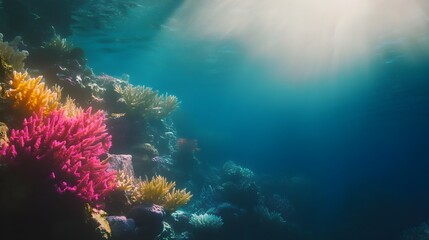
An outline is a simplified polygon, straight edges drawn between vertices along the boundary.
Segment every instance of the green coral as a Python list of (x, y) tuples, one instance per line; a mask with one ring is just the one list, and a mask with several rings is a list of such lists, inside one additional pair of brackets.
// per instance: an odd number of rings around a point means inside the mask
[(205, 213), (203, 214), (192, 214), (189, 222), (195, 229), (199, 229), (212, 230), (218, 229), (223, 226), (223, 221), (221, 217), (211, 214)]
[(256, 214), (259, 216), (260, 221), (264, 222), (271, 225), (276, 225), (276, 226), (285, 224), (287, 222), (286, 221), (282, 216), (281, 214), (277, 212), (271, 211), (266, 207), (262, 205), (258, 205), (255, 209)]
[(57, 52), (70, 52), (71, 48), (72, 50), (72, 45), (67, 42), (66, 38), (61, 38), (61, 36), (56, 34), (49, 42), (45, 42), (42, 47), (43, 48), (47, 49), (51, 49)]
[(179, 103), (177, 97), (170, 95), (164, 94), (159, 96), (158, 92), (149, 87), (143, 86), (136, 86), (128, 85), (124, 87), (117, 85), (115, 87), (115, 91), (121, 95), (120, 102), (123, 102), (127, 107), (126, 114), (133, 115), (141, 115), (148, 119), (163, 119), (169, 115), (178, 107)]
[(253, 178), (254, 174), (250, 169), (238, 165), (231, 161), (227, 161), (223, 166), (223, 168), (225, 175), (234, 180), (244, 180)]

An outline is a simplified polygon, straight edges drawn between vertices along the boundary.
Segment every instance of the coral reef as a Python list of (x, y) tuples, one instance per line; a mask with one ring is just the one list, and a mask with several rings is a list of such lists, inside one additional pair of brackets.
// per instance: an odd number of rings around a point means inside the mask
[(18, 71), (22, 71), (23, 70), (25, 65), (24, 61), (28, 56), (29, 55), (28, 51), (23, 50), (23, 51), (18, 50), (18, 46), (22, 43), (22, 38), (18, 36), (14, 38), (11, 42), (4, 42), (3, 39), (3, 34), (0, 33), (0, 58), (2, 59), (8, 64), (16, 70)]
[(42, 82), (42, 76), (35, 78), (28, 78), (27, 80), (28, 73), (21, 73), (14, 71), (13, 78), (10, 82), (10, 89), (6, 90), (6, 97), (13, 100), (13, 107), (17, 110), (22, 112), (26, 114), (33, 112), (39, 112), (42, 108), (45, 115), (57, 109), (60, 103), (61, 95), (61, 89), (55, 86), (53, 90), (46, 87), (44, 82)]
[(68, 96), (67, 95), (66, 101), (61, 107), (64, 111), (66, 116), (69, 117), (76, 117), (82, 114), (83, 113), (83, 109), (82, 108), (77, 106), (74, 100)]
[[(222, 168), (209, 167), (195, 156), (200, 150), (197, 140), (177, 136), (172, 114), (180, 104), (175, 96), (161, 93), (147, 86), (136, 86), (130, 83), (128, 76), (118, 78), (103, 74), (96, 76), (88, 66), (83, 50), (74, 46), (67, 40), (70, 16), (55, 24), (53, 28), (40, 32), (40, 36), (27, 29), (31, 26), (46, 25), (49, 17), (44, 7), (31, 5), (31, 1), (0, 0), (4, 8), (0, 10), (0, 31), (5, 28), (7, 34), (20, 35), (25, 32), (26, 44), (18, 37), (9, 42), (4, 42), (0, 34), (0, 199), (0, 211), (7, 221), (4, 225), (8, 233), (19, 232), (20, 239), (29, 239), (33, 233), (45, 239), (110, 239), (115, 240), (146, 239), (162, 240), (172, 239), (275, 239), (279, 236), (286, 236), (291, 220), (289, 213), (293, 209), (285, 195), (263, 195), (254, 172), (231, 161), (225, 163)], [(63, 6), (53, 3), (64, 14), (74, 13), (78, 20), (75, 27), (93, 16), (84, 16), (92, 6), (97, 12), (124, 13), (126, 9), (110, 9), (111, 5), (128, 8), (138, 1), (96, 1), (88, 0), (76, 1), (66, 0)], [(10, 15), (22, 8), (16, 24), (11, 24)], [(74, 11), (86, 1), (87, 10)], [(30, 231), (20, 233), (22, 226), (29, 226)], [(65, 103), (61, 103), (61, 95), (66, 96)], [(109, 22), (114, 15), (104, 16)], [(57, 13), (49, 19), (58, 19)], [(41, 19), (34, 22), (31, 16)], [(190, 192), (199, 193), (195, 198)], [(20, 51), (23, 47), (31, 52)], [(15, 26), (17, 31), (10, 31)], [(100, 2), (107, 4), (101, 7)]]
[(160, 205), (164, 207), (167, 211), (174, 211), (179, 207), (184, 205), (188, 203), (192, 196), (190, 192), (188, 192), (184, 189), (179, 190), (175, 189), (175, 182), (168, 182), (165, 177), (159, 176), (153, 177), (150, 181), (147, 177), (143, 182), (140, 178), (138, 179), (128, 175), (121, 171), (120, 170), (117, 176), (118, 188), (123, 190), (129, 198), (132, 204), (143, 204), (147, 203)]
[(217, 229), (221, 227), (222, 227), (223, 223), (222, 218), (218, 216), (211, 214), (203, 213), (205, 214), (192, 214), (189, 222), (194, 228), (201, 229)]
[(228, 162), (224, 163), (223, 168), (224, 173), (229, 180), (236, 181), (252, 179), (254, 176), (254, 174), (250, 169), (242, 167), (231, 161), (226, 161)]
[(136, 185), (136, 189), (134, 197), (137, 202), (147, 202), (157, 204), (164, 206), (167, 211), (173, 211), (179, 207), (186, 204), (190, 200), (192, 196), (186, 189), (178, 190), (175, 189), (175, 182), (168, 182), (165, 177), (160, 176), (156, 176), (150, 180), (138, 181)]
[(126, 114), (133, 115), (139, 115), (147, 119), (162, 119), (166, 117), (171, 113), (178, 107), (179, 103), (175, 96), (166, 94), (162, 95), (158, 95), (158, 92), (149, 87), (143, 86), (134, 86), (130, 85), (123, 87), (116, 85), (114, 90), (121, 95), (120, 101), (124, 102), (127, 105)]
[(426, 222), (423, 222), (417, 226), (404, 230), (400, 237), (400, 240), (429, 240), (429, 221), (424, 221)]
[(95, 83), (96, 77), (90, 68), (86, 66), (86, 59), (83, 50), (80, 48), (72, 46), (65, 38), (62, 38), (58, 35), (54, 35), (49, 41), (45, 42), (40, 46), (34, 47), (31, 52), (32, 53), (28, 58), (26, 62), (28, 67), (38, 74), (45, 76), (46, 82), (49, 86), (58, 85), (64, 89), (64, 94), (69, 96), (82, 106), (87, 107), (93, 101), (95, 101), (94, 96), (101, 94), (101, 88)]
[(261, 217), (257, 218), (266, 223), (267, 223), (279, 225), (286, 223), (286, 220), (282, 217), (280, 213), (271, 211), (266, 207), (262, 205), (257, 205), (259, 206), (255, 207), (255, 213)]
[(219, 234), (221, 229), (224, 224), (222, 218), (218, 216), (211, 214), (205, 213), (203, 214), (192, 214), (189, 221), (191, 228), (192, 239), (214, 239), (212, 240), (218, 239), (222, 239)]
[(54, 111), (45, 116), (43, 110), (29, 118), (24, 120), (22, 130), (12, 130), (9, 146), (3, 146), (0, 150), (0, 158), (2, 162), (12, 167), (28, 168), (40, 172), (43, 178), (52, 178), (57, 191), (61, 193), (70, 192), (75, 194), (85, 201), (99, 206), (105, 198), (115, 187), (116, 171), (107, 172), (108, 163), (101, 161), (99, 157), (107, 152), (111, 145), (111, 138), (106, 129), (104, 112), (99, 111), (93, 114), (90, 108), (77, 117), (68, 118), (63, 111)]

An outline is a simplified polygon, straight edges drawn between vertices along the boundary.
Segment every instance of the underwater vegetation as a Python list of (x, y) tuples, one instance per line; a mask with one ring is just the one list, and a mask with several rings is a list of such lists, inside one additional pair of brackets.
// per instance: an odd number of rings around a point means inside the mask
[[(180, 102), (176, 96), (164, 94), (147, 86), (134, 86), (125, 80), (104, 74), (96, 76), (86, 64), (83, 53), (64, 39), (57, 35), (48, 41), (31, 47), (35, 52), (24, 53), (14, 44), (3, 42), (1, 78), (0, 119), (0, 187), (1, 197), (0, 212), (6, 221), (3, 233), (13, 239), (27, 238), (34, 234), (45, 239), (191, 239), (257, 239), (261, 237), (251, 230), (244, 230), (256, 225), (255, 231), (271, 231), (267, 236), (290, 235), (298, 229), (286, 213), (278, 212), (287, 201), (269, 204), (261, 193), (254, 172), (231, 161), (226, 162), (221, 169), (211, 168), (197, 157), (201, 150), (196, 139), (178, 137), (172, 116), (178, 109)], [(27, 231), (19, 231), (23, 223), (29, 226)]]
[[(0, 115), (0, 216), (0, 235), (12, 240), (36, 237), (46, 239), (94, 240), (101, 239), (123, 240), (144, 239), (152, 240), (247, 239), (262, 239), (258, 232), (265, 232), (264, 237), (293, 236), (299, 240), (299, 228), (293, 222), (288, 201), (269, 202), (262, 192), (253, 171), (229, 160), (220, 168), (212, 167), (197, 156), (201, 150), (197, 139), (180, 136), (175, 126), (174, 115), (180, 108), (179, 98), (174, 95), (163, 93), (146, 85), (132, 85), (127, 78), (94, 73), (88, 64), (84, 51), (66, 39), (75, 31), (90, 32), (94, 29), (108, 28), (111, 23), (134, 8), (146, 7), (144, 1), (94, 1), (90, 0), (66, 1), (39, 0), (34, 1), (0, 0)], [(159, 3), (169, 5), (171, 1)], [(287, 199), (282, 195), (279, 199)]]

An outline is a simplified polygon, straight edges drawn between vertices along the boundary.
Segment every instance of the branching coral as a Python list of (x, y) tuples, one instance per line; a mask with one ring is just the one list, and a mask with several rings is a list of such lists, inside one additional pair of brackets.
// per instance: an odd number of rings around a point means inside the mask
[(182, 206), (188, 203), (192, 196), (189, 191), (188, 193), (186, 190), (186, 189), (177, 190), (174, 188), (169, 192), (168, 192), (164, 199), (165, 200), (164, 207), (167, 210), (174, 211), (178, 206)]
[(67, 95), (66, 102), (66, 103), (61, 106), (62, 110), (63, 108), (67, 117), (76, 117), (82, 114), (83, 113), (83, 109), (82, 108), (77, 106), (75, 103), (74, 99), (73, 99), (68, 96)]
[(163, 94), (165, 95), (158, 95), (158, 92), (149, 87), (143, 86), (134, 86), (130, 85), (123, 87), (116, 85), (114, 90), (121, 95), (121, 101), (125, 103), (128, 109), (128, 113), (133, 114), (138, 114), (142, 115), (147, 118), (152, 119), (161, 119), (167, 117), (171, 113), (178, 107), (179, 103), (176, 97), (171, 95)]
[(227, 161), (225, 164), (224, 162), (223, 169), (225, 176), (231, 180), (239, 181), (242, 180), (248, 180), (253, 178), (254, 174), (250, 169), (238, 165), (231, 161)]
[(175, 187), (175, 182), (168, 182), (165, 177), (159, 176), (155, 176), (151, 180), (147, 179), (143, 181), (139, 181), (137, 187), (137, 192), (139, 201), (151, 203), (159, 205), (163, 205), (165, 201), (164, 199), (167, 194)]
[(19, 37), (15, 37), (12, 41), (8, 43), (3, 41), (3, 36), (0, 32), (0, 57), (10, 65), (16, 70), (20, 71), (24, 69), (24, 61), (27, 57), (30, 54), (26, 51), (20, 51), (18, 50), (18, 46), (22, 41), (23, 40)]
[(116, 178), (117, 184), (117, 189), (120, 190), (124, 191), (127, 195), (131, 197), (131, 199), (130, 200), (134, 202), (138, 200), (134, 198), (134, 193), (136, 189), (135, 184), (135, 178), (125, 173), (125, 171), (121, 170), (119, 170), (117, 174), (117, 180)]
[(211, 214), (203, 213), (205, 214), (192, 214), (189, 222), (194, 228), (202, 230), (213, 230), (218, 229), (223, 226), (223, 221), (221, 217)]
[(100, 160), (100, 156), (108, 151), (111, 146), (111, 137), (107, 132), (104, 113), (100, 111), (92, 113), (90, 108), (79, 116), (68, 118), (63, 111), (54, 111), (45, 116), (43, 110), (29, 118), (24, 120), (23, 128), (19, 130), (12, 130), (9, 146), (4, 145), (0, 150), (0, 161), (12, 167), (21, 167), (40, 172), (43, 177), (50, 177), (54, 183), (56, 190), (61, 193), (70, 192), (78, 196), (86, 202), (95, 204), (97, 207), (115, 187), (116, 171), (106, 172), (109, 164)]
[(159, 176), (154, 177), (150, 180), (146, 178), (146, 180), (136, 179), (130, 176), (128, 176), (123, 172), (120, 171), (117, 176), (118, 188), (123, 189), (133, 204), (146, 203), (155, 204), (163, 206), (165, 210), (173, 211), (179, 207), (184, 205), (188, 203), (192, 196), (191, 193), (186, 191), (186, 189), (176, 190), (175, 187), (175, 182), (168, 182), (165, 177)]
[(56, 87), (52, 90), (46, 87), (44, 82), (42, 82), (42, 76), (35, 78), (27, 78), (28, 74), (26, 73), (21, 73), (14, 71), (13, 75), (13, 79), (9, 82), (10, 88), (6, 92), (6, 97), (13, 100), (13, 107), (16, 109), (26, 113), (38, 112), (43, 108), (45, 114), (49, 113), (57, 108), (60, 102), (61, 96), (61, 89), (58, 87)]
[(50, 41), (44, 43), (42, 47), (43, 48), (48, 48), (53, 50), (57, 52), (69, 52), (72, 48), (73, 47), (69, 44), (68, 43), (66, 38), (61, 38), (60, 35), (54, 35), (56, 36), (52, 37)]

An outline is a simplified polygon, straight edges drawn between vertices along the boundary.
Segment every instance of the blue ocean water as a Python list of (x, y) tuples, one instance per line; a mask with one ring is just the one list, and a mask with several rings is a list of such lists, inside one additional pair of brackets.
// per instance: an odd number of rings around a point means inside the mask
[[(179, 34), (187, 27), (184, 19), (172, 19), (176, 15), (172, 14), (156, 24), (159, 28), (146, 29), (138, 15), (123, 24), (127, 27), (107, 36), (119, 39), (117, 44), (100, 44), (96, 41), (81, 41), (94, 71), (116, 75), (129, 74), (131, 83), (153, 86), (163, 92), (174, 93), (182, 101), (180, 109), (174, 116), (179, 135), (197, 139), (202, 150), (199, 154), (199, 158), (212, 164), (221, 164), (226, 160), (232, 160), (252, 169), (259, 174), (274, 177), (278, 183), (287, 181), (292, 183), (279, 190), (287, 195), (295, 205), (299, 221), (304, 227), (314, 232), (314, 239), (396, 239), (404, 229), (414, 226), (428, 218), (428, 158), (429, 86), (427, 82), (429, 71), (429, 56), (423, 54), (415, 59), (412, 53), (404, 52), (394, 53), (382, 43), (375, 54), (380, 55), (368, 65), (356, 65), (334, 74), (321, 74), (309, 80), (295, 81), (289, 74), (276, 74), (276, 69), (269, 60), (252, 59), (247, 51), (239, 42), (228, 39), (215, 40)], [(128, 43), (122, 40), (130, 36), (141, 36), (145, 40)], [(108, 52), (105, 47), (118, 48)], [(425, 45), (429, 44), (428, 39), (423, 39)]]
[[(306, 38), (300, 42), (287, 42), (300, 34), (299, 25), (290, 28), (287, 21), (295, 21), (295, 17), (279, 19), (274, 11), (268, 30), (254, 22), (264, 22), (264, 12), (271, 12), (269, 7), (263, 6), (260, 13), (254, 13), (255, 21), (236, 23), (227, 19), (248, 9), (230, 9), (233, 13), (223, 11), (222, 7), (231, 1), (202, 2), (165, 0), (136, 6), (115, 20), (109, 19), (109, 26), (86, 30), (75, 26), (75, 32), (66, 39), (84, 50), (89, 65), (97, 75), (104, 73), (120, 78), (128, 77), (131, 84), (149, 86), (163, 93), (175, 94), (181, 102), (180, 108), (171, 115), (179, 137), (197, 140), (200, 150), (196, 157), (205, 164), (218, 167), (231, 160), (254, 171), (258, 182), (265, 187), (287, 197), (294, 207), (293, 221), (308, 235), (307, 239), (390, 240), (399, 238), (404, 230), (412, 228), (429, 219), (429, 180), (428, 176), (429, 166), (429, 55), (428, 20), (420, 17), (417, 26), (407, 22), (395, 25), (393, 33), (382, 31), (388, 23), (372, 32), (364, 48), (359, 44), (362, 40), (358, 27), (367, 28), (378, 23), (351, 24), (340, 17), (332, 21), (338, 24), (332, 34), (341, 35), (341, 24), (358, 29), (332, 39), (333, 44), (324, 46), (312, 45)], [(313, 8), (293, 8), (293, 1), (286, 1), (292, 5), (284, 12), (300, 14)], [(310, 39), (323, 41), (325, 36), (315, 29), (303, 34), (311, 34)], [(426, 18), (428, 7), (423, 1), (413, 1)], [(267, 36), (282, 39), (285, 30), (285, 46), (274, 38), (263, 38), (265, 32), (282, 33)], [(198, 14), (201, 9), (208, 8), (212, 10), (213, 19)], [(335, 59), (337, 52), (345, 51), (344, 58)], [(408, 29), (418, 29), (418, 34), (411, 36)], [(281, 5), (281, 1), (269, 1), (272, 6)], [(365, 19), (356, 19), (358, 23), (366, 22)]]

